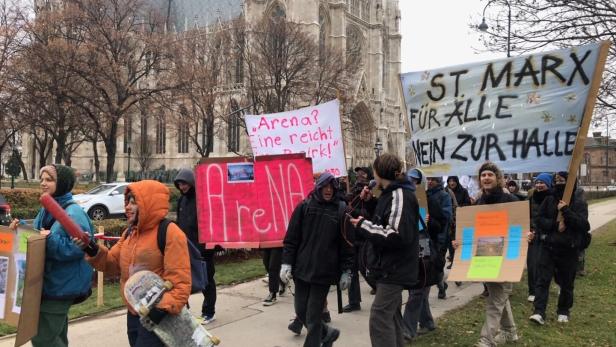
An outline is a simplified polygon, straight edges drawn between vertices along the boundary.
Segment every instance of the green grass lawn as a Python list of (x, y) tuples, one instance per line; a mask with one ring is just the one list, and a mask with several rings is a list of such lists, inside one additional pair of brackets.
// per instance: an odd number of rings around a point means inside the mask
[[(261, 258), (251, 258), (246, 260), (221, 264), (216, 265), (216, 273), (215, 278), (218, 286), (235, 284), (247, 281), (262, 276), (265, 272)], [(85, 316), (93, 315), (123, 307), (124, 305), (120, 296), (120, 291), (118, 283), (104, 285), (104, 305), (100, 307), (96, 307), (97, 293), (97, 289), (93, 287), (93, 292), (90, 298), (80, 304), (72, 306), (69, 315), (69, 319), (73, 319)], [(11, 334), (16, 332), (16, 328), (2, 323), (0, 323), (0, 336)]]
[[(545, 326), (538, 326), (527, 320), (533, 310), (532, 304), (526, 301), (527, 295), (526, 278), (514, 287), (514, 293), (510, 300), (520, 339), (517, 344), (507, 344), (513, 346), (616, 346), (616, 281), (616, 246), (609, 244), (616, 241), (616, 220), (593, 233), (593, 241), (586, 254), (586, 276), (577, 278), (575, 282), (575, 296), (569, 324), (560, 324), (556, 322), (557, 294), (555, 284), (551, 290)], [(485, 316), (483, 298), (478, 298), (461, 308), (449, 312), (437, 320), (437, 328), (434, 332), (420, 337), (413, 342), (411, 346), (471, 346), (477, 342)]]
[(598, 203), (601, 203), (607, 201), (616, 199), (616, 197), (606, 197), (608, 198), (603, 198), (599, 199), (589, 200), (588, 203), (590, 205)]

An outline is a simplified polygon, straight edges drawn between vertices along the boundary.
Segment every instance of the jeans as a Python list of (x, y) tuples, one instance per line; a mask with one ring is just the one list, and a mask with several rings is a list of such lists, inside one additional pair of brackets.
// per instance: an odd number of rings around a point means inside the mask
[(409, 290), (409, 298), (405, 306), (403, 318), (405, 328), (408, 330), (410, 336), (413, 337), (417, 336), (417, 325), (431, 330), (435, 328), (435, 324), (431, 312), (429, 304), (429, 295), (431, 286), (419, 289), (413, 289)]
[(272, 293), (277, 294), (279, 290), (280, 274), (281, 265), (282, 257), (282, 248), (271, 248), (263, 250), (263, 263), (267, 272), (268, 272), (269, 292)]
[(403, 322), (400, 309), (402, 301), (402, 295), (403, 287), (399, 285), (378, 283), (376, 293), (371, 309), (369, 323), (369, 330), (372, 347), (406, 347), (403, 334)]
[(307, 334), (303, 347), (320, 347), (323, 338), (327, 331), (327, 325), (322, 322), (322, 314), (326, 300), (330, 285), (317, 284), (305, 282), (297, 278), (294, 279), (295, 287), (295, 291), (294, 304), (297, 317), (307, 328)]
[(140, 320), (139, 316), (131, 314), (129, 311), (127, 314), (127, 333), (129, 341), (129, 345), (132, 347), (162, 347), (166, 346), (160, 340), (153, 332), (149, 331), (142, 326)]
[(204, 300), (202, 306), (202, 315), (208, 316), (212, 317), (215, 313), (215, 306), (217, 297), (216, 288), (216, 283), (214, 277), (215, 273), (214, 254), (215, 252), (212, 250), (205, 250), (202, 255), (206, 263), (208, 280), (208, 284), (202, 292), (204, 296)]
[(574, 299), (574, 284), (578, 259), (577, 250), (573, 250), (561, 252), (557, 252), (545, 246), (542, 245), (538, 262), (537, 273), (536, 291), (534, 304), (535, 312), (545, 317), (545, 313), (547, 306), (549, 295), (549, 288), (553, 277), (560, 288), (560, 294), (558, 300), (557, 314), (562, 315), (569, 315)]

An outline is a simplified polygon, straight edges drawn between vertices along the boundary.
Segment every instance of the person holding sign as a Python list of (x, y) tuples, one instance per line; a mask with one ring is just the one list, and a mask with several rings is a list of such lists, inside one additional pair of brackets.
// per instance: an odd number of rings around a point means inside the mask
[[(34, 228), (40, 231), (41, 235), (46, 235), (45, 267), (42, 297), (39, 317), (38, 334), (31, 340), (33, 347), (68, 346), (68, 311), (72, 305), (83, 301), (91, 295), (91, 282), (93, 269), (84, 259), (84, 252), (78, 247), (74, 245), (66, 230), (53, 217), (44, 207), (38, 213), (33, 223)], [(71, 192), (75, 183), (75, 177), (74, 172), (70, 167), (62, 165), (48, 165), (40, 169), (41, 192), (50, 194), (54, 199), (66, 212), (70, 218), (74, 221), (92, 238), (94, 229), (89, 218), (83, 209), (75, 203)], [(19, 220), (15, 219), (9, 227), (16, 231)]]
[[(536, 233), (538, 230), (536, 224), (539, 217), (539, 212), (541, 205), (547, 196), (552, 195), (552, 175), (548, 173), (541, 173), (535, 178), (534, 189), (529, 192), (530, 220), (530, 229), (531, 233)], [(528, 289), (529, 296), (527, 300), (530, 302), (534, 302), (535, 298), (535, 292), (537, 273), (537, 263), (541, 248), (538, 240), (530, 240), (527, 256), (527, 267)]]
[(367, 240), (365, 257), (368, 261), (367, 268), (367, 275), (377, 282), (376, 294), (371, 308), (369, 328), (372, 347), (405, 347), (403, 322), (400, 309), (402, 302), (402, 291), (416, 285), (418, 277), (419, 248), (418, 241), (419, 206), (410, 181), (406, 178), (400, 159), (393, 154), (385, 153), (375, 159), (373, 166), (376, 182), (382, 189), (372, 220), (367, 220), (363, 217), (349, 219), (357, 232)]
[[(492, 347), (499, 343), (518, 341), (517, 329), (514, 321), (509, 299), (513, 288), (513, 283), (485, 282), (489, 294), (486, 298), (486, 319), (482, 328), (479, 340), (475, 347)], [(500, 169), (492, 162), (486, 162), (479, 168), (479, 175), (481, 195), (475, 204), (479, 205), (504, 203), (517, 201), (516, 197), (504, 191), (503, 180), (503, 175)]]
[(323, 173), (317, 180), (314, 189), (307, 198), (296, 207), (291, 217), (283, 244), (281, 269), (279, 274), (282, 282), (287, 283), (293, 278), (295, 285), (294, 307), (297, 317), (308, 329), (304, 343), (304, 347), (332, 346), (339, 336), (339, 331), (326, 325), (322, 320), (322, 315), (330, 285), (339, 283), (341, 289), (345, 290), (350, 286), (353, 261), (353, 246), (342, 232), (342, 228), (345, 218), (346, 203), (341, 199), (339, 182), (331, 173)]
[[(568, 172), (560, 172), (554, 175), (554, 194), (545, 198), (540, 207), (536, 225), (538, 230), (535, 234), (539, 241), (541, 248), (537, 268), (537, 278), (535, 290), (534, 314), (530, 316), (530, 320), (540, 325), (545, 324), (545, 313), (547, 306), (550, 284), (553, 277), (560, 287), (557, 312), (559, 323), (568, 323), (570, 310), (573, 305), (574, 294), (573, 290), (579, 252), (588, 245), (590, 226), (588, 220), (588, 207), (582, 191), (575, 185), (570, 203), (566, 203), (562, 200), (568, 175)], [(558, 218), (561, 213), (563, 218)]]

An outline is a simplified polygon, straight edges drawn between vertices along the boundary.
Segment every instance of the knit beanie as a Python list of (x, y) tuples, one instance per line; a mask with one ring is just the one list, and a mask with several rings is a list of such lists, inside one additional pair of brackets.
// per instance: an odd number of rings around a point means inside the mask
[(55, 164), (43, 166), (40, 171), (40, 176), (45, 172), (49, 174), (56, 183), (56, 189), (53, 195), (55, 197), (61, 196), (67, 193), (72, 191), (75, 183), (75, 175), (73, 169), (67, 166), (63, 165)]
[(503, 180), (503, 175), (501, 171), (496, 164), (493, 163), (489, 161), (487, 161), (480, 166), (479, 171), (479, 177), (481, 177), (482, 172), (486, 171), (490, 171), (494, 173), (496, 177), (497, 182), (497, 186), (502, 188)]
[(544, 183), (548, 188), (549, 190), (552, 186), (552, 175), (548, 173), (541, 173), (535, 178), (535, 182), (539, 181)]

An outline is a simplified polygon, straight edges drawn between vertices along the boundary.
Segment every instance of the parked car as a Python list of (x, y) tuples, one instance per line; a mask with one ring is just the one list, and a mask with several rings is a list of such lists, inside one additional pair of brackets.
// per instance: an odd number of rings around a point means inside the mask
[(12, 221), (11, 214), (11, 208), (10, 204), (6, 201), (5, 197), (1, 194), (0, 195), (0, 225), (3, 225), (8, 226), (11, 222)]
[(129, 183), (123, 182), (118, 182), (116, 183), (111, 183), (103, 184), (94, 188), (86, 193), (82, 194), (78, 194), (74, 196), (74, 200), (85, 210), (92, 220), (102, 220), (111, 217), (125, 217), (124, 193), (126, 188)]

